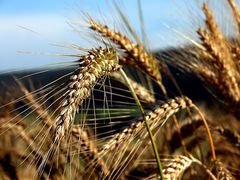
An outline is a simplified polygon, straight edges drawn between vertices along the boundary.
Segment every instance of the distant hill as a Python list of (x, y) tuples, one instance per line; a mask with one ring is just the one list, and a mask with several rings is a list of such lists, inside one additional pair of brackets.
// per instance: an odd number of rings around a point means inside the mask
[[(11, 86), (11, 85), (15, 84), (14, 76), (20, 78), (26, 76), (30, 74), (36, 74), (32, 76), (24, 78), (25, 82), (29, 81), (30, 78), (33, 83), (34, 87), (37, 88), (45, 84), (49, 83), (53, 81), (57, 78), (69, 73), (73, 71), (74, 69), (67, 68), (67, 69), (54, 70), (50, 70), (46, 72), (38, 74), (36, 73), (42, 70), (22, 71), (12, 73), (2, 74), (0, 76), (0, 84), (1, 82), (0, 95), (2, 95), (6, 90), (7, 86)], [(175, 68), (170, 64), (169, 68), (174, 76), (184, 95), (185, 95), (189, 96), (192, 100), (197, 101), (203, 101), (212, 104), (214, 100), (211, 95), (205, 88), (200, 80), (194, 74), (190, 73), (184, 73)], [(167, 87), (170, 98), (179, 94), (170, 79), (164, 75), (163, 74), (164, 85)], [(163, 51), (159, 51), (155, 54), (162, 59), (163, 58), (165, 58), (165, 55), (168, 54), (178, 53), (179, 49), (168, 49)], [(67, 76), (60, 81), (61, 82), (66, 81)], [(160, 90), (156, 89), (156, 92), (161, 92)], [(41, 71), (45, 71), (44, 69)]]

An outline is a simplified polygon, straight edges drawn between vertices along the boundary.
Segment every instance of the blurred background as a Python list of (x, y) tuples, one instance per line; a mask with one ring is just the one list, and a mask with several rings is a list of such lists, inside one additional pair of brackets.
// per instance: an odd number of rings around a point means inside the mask
[[(86, 35), (77, 33), (70, 24), (81, 23), (84, 19), (84, 13), (87, 13), (93, 17), (99, 19), (103, 16), (106, 21), (114, 21), (114, 10), (112, 1), (84, 0), (53, 0), (49, 1), (45, 0), (40, 1), (24, 0), (0, 0), (0, 21), (1, 25), (0, 32), (0, 72), (25, 69), (35, 67), (39, 67), (48, 64), (62, 61), (66, 57), (56, 56), (53, 54), (70, 53), (71, 49), (59, 47), (74, 44), (84, 47), (86, 43), (81, 36)], [(147, 35), (149, 46), (152, 50), (175, 46), (182, 44), (183, 39), (174, 37), (172, 28), (176, 29), (181, 32), (188, 32), (191, 27), (191, 23), (186, 23), (187, 13), (194, 5), (190, 6), (186, 6), (186, 1), (177, 2), (173, 1), (155, 0), (149, 1), (141, 1), (142, 12), (144, 16), (145, 31)], [(130, 1), (124, 0), (119, 1), (115, 1), (129, 19), (136, 31), (141, 37), (141, 32), (138, 7), (139, 5), (137, 0)], [(80, 24), (79, 29), (80, 33), (83, 31)]]

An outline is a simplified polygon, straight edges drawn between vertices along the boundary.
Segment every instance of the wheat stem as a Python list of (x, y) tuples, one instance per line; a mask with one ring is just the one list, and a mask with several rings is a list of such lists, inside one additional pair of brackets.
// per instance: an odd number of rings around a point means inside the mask
[(206, 120), (204, 116), (196, 105), (192, 104), (192, 107), (197, 111), (203, 122), (206, 129), (209, 141), (211, 151), (212, 157), (213, 161), (214, 160), (216, 159), (215, 148), (213, 141), (212, 135), (211, 134), (210, 129)]
[(135, 92), (128, 78), (123, 69), (120, 69), (120, 72), (127, 84), (139, 108), (142, 115), (148, 132), (152, 145), (152, 146), (155, 156), (157, 163), (158, 168), (160, 176), (161, 176), (161, 179), (164, 179), (164, 175), (163, 174), (161, 162), (157, 147), (157, 146), (154, 140), (154, 137), (151, 130), (149, 125), (148, 124), (145, 114), (144, 110)]

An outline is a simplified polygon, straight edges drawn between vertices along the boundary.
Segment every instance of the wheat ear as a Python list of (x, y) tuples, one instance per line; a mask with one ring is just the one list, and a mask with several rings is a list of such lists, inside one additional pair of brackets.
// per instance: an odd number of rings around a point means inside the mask
[(230, 171), (223, 165), (223, 163), (218, 160), (214, 160), (216, 161), (213, 161), (213, 168), (212, 172), (216, 175), (217, 179), (224, 180), (235, 180), (235, 179), (232, 175)]
[[(210, 130), (209, 129), (207, 122), (204, 117), (203, 115), (197, 107), (198, 106), (194, 105), (190, 99), (186, 97), (177, 97), (177, 98), (169, 100), (168, 102), (155, 108), (147, 113), (146, 114), (146, 119), (152, 129), (157, 128), (155, 127), (162, 126), (167, 120), (167, 119), (182, 109), (184, 109), (190, 107), (196, 110), (201, 118), (206, 129), (206, 130), (209, 140), (213, 160), (216, 159), (215, 150)], [(133, 123), (132, 123), (120, 133), (118, 133), (102, 147), (101, 151), (99, 151), (99, 154), (104, 154), (109, 151), (112, 151), (122, 143), (139, 133), (143, 128), (144, 130), (144, 121), (142, 117), (138, 118), (136, 118)]]
[(184, 156), (177, 156), (177, 157), (171, 160), (171, 162), (166, 165), (163, 171), (164, 171), (165, 178), (169, 180), (174, 180), (181, 179), (181, 177), (186, 170), (194, 163), (198, 164), (199, 165), (204, 168), (206, 172), (212, 179), (217, 180), (217, 178), (206, 168), (204, 164), (203, 164), (198, 160), (191, 156), (190, 157)]
[(92, 19), (89, 20), (89, 25), (91, 29), (98, 32), (102, 36), (109, 39), (121, 48), (125, 52), (125, 56), (119, 59), (120, 64), (133, 64), (138, 67), (149, 75), (155, 80), (156, 80), (164, 94), (166, 94), (166, 92), (165, 88), (162, 83), (162, 79), (157, 60), (154, 56), (146, 52), (145, 48), (140, 43), (136, 45), (127, 37), (119, 32), (115, 32), (110, 30), (106, 25), (103, 25), (97, 22)]
[(236, 71), (236, 66), (233, 61), (231, 55), (231, 53), (227, 44), (226, 40), (224, 40), (223, 36), (218, 29), (218, 27), (214, 20), (214, 19), (211, 13), (206, 4), (203, 5), (203, 10), (207, 18), (205, 22), (209, 31), (203, 30), (199, 30), (198, 32), (200, 36), (203, 43), (203, 45), (212, 57), (211, 62), (214, 66), (218, 73), (218, 77), (216, 80), (219, 88), (223, 94), (236, 104), (239, 103), (240, 97), (240, 92), (237, 80), (236, 78), (239, 76), (237, 69)]
[(180, 179), (180, 178), (185, 170), (191, 166), (193, 162), (193, 160), (185, 156), (179, 156), (171, 160), (171, 162), (166, 165), (165, 166), (163, 170), (164, 173), (166, 178), (167, 179), (171, 180), (176, 179)]
[(64, 98), (60, 105), (60, 112), (55, 120), (55, 129), (54, 142), (58, 142), (63, 138), (73, 122), (76, 113), (77, 113), (79, 106), (83, 101), (85, 99), (89, 97), (91, 93), (92, 89), (96, 83), (98, 79), (110, 73), (119, 69), (118, 58), (116, 51), (112, 49), (105, 49), (99, 48), (97, 49), (93, 49), (88, 51), (88, 55), (82, 56), (80, 60), (83, 66), (77, 69), (74, 75), (70, 77), (68, 86), (68, 90)]
[(218, 87), (225, 96), (225, 97), (229, 97), (231, 102), (232, 101), (238, 103), (240, 99), (240, 93), (237, 81), (235, 75), (238, 74), (238, 73), (235, 66), (232, 61), (231, 56), (227, 50), (226, 52), (226, 48), (223, 52), (222, 48), (217, 45), (217, 43), (207, 31), (200, 29), (198, 32), (204, 45), (209, 53), (211, 54), (213, 58), (211, 60), (214, 67), (214, 71), (218, 73), (219, 74), (212, 75), (209, 73), (207, 74), (202, 71), (202, 73), (207, 79)]
[[(162, 123), (171, 116), (180, 110), (185, 108), (191, 106), (192, 103), (191, 100), (186, 97), (179, 97), (181, 98), (177, 98), (173, 99), (162, 105), (160, 105), (153, 109), (153, 110), (146, 113), (146, 118), (149, 123), (151, 127), (156, 126)], [(136, 135), (140, 130), (144, 129), (144, 121), (142, 117), (138, 118), (136, 118), (133, 123), (132, 123), (126, 128), (121, 132), (117, 134), (103, 146), (101, 151), (99, 152), (100, 154), (105, 153), (110, 150), (111, 151), (118, 147), (119, 145), (132, 136)]]
[(228, 2), (233, 12), (234, 18), (237, 24), (239, 33), (240, 33), (240, 12), (235, 1), (236, 0), (228, 0)]

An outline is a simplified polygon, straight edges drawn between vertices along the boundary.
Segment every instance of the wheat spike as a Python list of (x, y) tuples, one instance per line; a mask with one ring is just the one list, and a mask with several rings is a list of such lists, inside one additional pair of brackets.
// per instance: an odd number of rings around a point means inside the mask
[(227, 44), (219, 30), (217, 24), (216, 24), (212, 15), (206, 4), (203, 5), (203, 10), (207, 18), (206, 21), (205, 21), (209, 31), (208, 33), (206, 30), (199, 30), (198, 32), (200, 36), (204, 46), (206, 48), (207, 52), (209, 52), (213, 58), (211, 59), (214, 66), (217, 70), (218, 74), (218, 86), (224, 95), (230, 98), (230, 101), (232, 101), (237, 104), (238, 102), (239, 104), (240, 96), (240, 92), (238, 83), (236, 78), (239, 76), (237, 69), (236, 71), (236, 66), (231, 56), (231, 53)]
[(171, 180), (180, 179), (180, 178), (183, 174), (185, 170), (191, 166), (193, 162), (193, 160), (185, 156), (179, 156), (171, 160), (171, 162), (166, 165), (165, 166), (163, 170), (164, 174), (166, 179)]
[(236, 0), (228, 0), (228, 2), (233, 12), (234, 18), (237, 24), (239, 33), (240, 33), (240, 12), (235, 1)]
[[(114, 155), (116, 151), (121, 152), (120, 154), (113, 163), (111, 173), (108, 178), (113, 177), (121, 175), (124, 170), (124, 166), (128, 166), (128, 160), (131, 159), (131, 156), (134, 156), (136, 151), (148, 137), (148, 133), (147, 135), (146, 130), (144, 119), (141, 115), (140, 117), (133, 119), (133, 123), (129, 124), (129, 126), (121, 131), (121, 132), (116, 134), (108, 141), (102, 146), (99, 152), (99, 155), (102, 156), (108, 155), (110, 152)], [(165, 123), (169, 117), (173, 115), (182, 109), (183, 109), (192, 105), (191, 100), (186, 97), (179, 97), (170, 100), (162, 105), (157, 105), (154, 109), (146, 113), (145, 112), (145, 117), (152, 131), (154, 131)], [(134, 142), (135, 137), (138, 137), (134, 149), (132, 149), (130, 154), (126, 154), (126, 158), (124, 155), (126, 150), (130, 143)]]
[(223, 164), (223, 163), (218, 160), (215, 160), (213, 163), (213, 170), (212, 170), (216, 176), (219, 180), (235, 180), (235, 179), (230, 172)]
[[(177, 98), (170, 100), (166, 103), (155, 108), (147, 113), (146, 114), (146, 118), (149, 123), (151, 127), (155, 127), (160, 124), (164, 122), (171, 116), (180, 110), (185, 108), (191, 106), (192, 103), (191, 100), (186, 97), (177, 97)], [(144, 128), (144, 121), (142, 117), (135, 119), (133, 123), (132, 123), (126, 128), (121, 132), (117, 134), (109, 141), (103, 146), (101, 151), (98, 153), (105, 153), (106, 151), (113, 150), (117, 147), (123, 142), (124, 142), (130, 137), (134, 135)]]
[[(115, 43), (122, 49), (128, 52), (130, 52), (135, 48), (135, 44), (126, 36), (123, 35), (119, 32), (114, 32), (109, 29), (105, 24), (105, 26), (97, 22), (92, 19), (90, 19), (89, 22), (90, 28), (95, 31), (99, 32), (103, 37), (106, 37), (113, 41)], [(123, 60), (122, 58), (121, 60)]]
[[(173, 63), (178, 65), (181, 69), (185, 69), (187, 71), (192, 71), (196, 73), (200, 78), (214, 87), (221, 94), (225, 101), (231, 108), (234, 113), (240, 112), (237, 110), (240, 102), (239, 74), (238, 67), (239, 67), (238, 62), (234, 59), (234, 55), (232, 51), (237, 51), (237, 49), (231, 47), (231, 43), (226, 40), (223, 35), (219, 30), (218, 25), (217, 25), (211, 12), (208, 8), (206, 4), (204, 4), (202, 9), (206, 17), (205, 23), (206, 25), (206, 29), (201, 28), (197, 30), (199, 36), (202, 43), (202, 47), (186, 49), (182, 49), (179, 53), (180, 55), (184, 56), (182, 60), (178, 60), (181, 58), (175, 58), (176, 62), (172, 61)], [(184, 62), (186, 54), (188, 55), (190, 60)]]
[(201, 74), (205, 75), (212, 83), (217, 85), (221, 91), (225, 96), (230, 98), (230, 101), (235, 101), (233, 102), (238, 103), (240, 99), (240, 93), (237, 81), (235, 75), (237, 73), (235, 65), (232, 65), (233, 63), (231, 56), (228, 51), (225, 50), (225, 53), (222, 49), (224, 48), (219, 47), (217, 44), (216, 40), (212, 38), (210, 34), (203, 30), (199, 30), (198, 32), (201, 37), (201, 39), (208, 52), (213, 56), (212, 61), (212, 63), (215, 68), (215, 70), (218, 74), (217, 73), (217, 78), (215, 77), (214, 79), (214, 75), (204, 74), (203, 70)]
[(181, 179), (182, 176), (185, 171), (194, 163), (195, 163), (203, 168), (207, 174), (212, 178), (210, 179), (216, 180), (218, 180), (217, 179), (208, 168), (197, 159), (195, 158), (191, 155), (189, 155), (189, 157), (180, 155), (182, 156), (178, 156), (173, 159), (170, 160), (172, 161), (163, 166), (165, 167), (164, 168), (163, 170), (164, 172), (165, 178), (169, 180), (176, 180)]
[(136, 45), (127, 37), (118, 32), (111, 31), (105, 24), (105, 26), (97, 22), (90, 18), (89, 22), (90, 28), (102, 34), (100, 35), (109, 39), (116, 44), (122, 49), (124, 50), (126, 55), (122, 58), (119, 59), (120, 64), (133, 64), (138, 67), (149, 75), (155, 80), (156, 80), (159, 85), (161, 88), (164, 94), (166, 94), (166, 91), (162, 83), (162, 79), (161, 74), (159, 70), (158, 62), (156, 58), (154, 56), (147, 53), (144, 48), (140, 43)]
[(83, 66), (78, 69), (75, 74), (70, 77), (70, 81), (68, 85), (69, 90), (67, 92), (65, 96), (64, 94), (64, 99), (60, 105), (60, 111), (59, 115), (55, 118), (55, 129), (54, 142), (59, 142), (59, 140), (63, 138), (71, 126), (74, 119), (76, 113), (83, 100), (89, 97), (92, 89), (96, 83), (98, 79), (114, 71), (118, 70), (119, 66), (118, 61), (118, 57), (116, 53), (113, 49), (104, 49), (101, 48), (97, 49), (93, 49), (88, 52), (89, 54), (81, 57), (81, 59)]
[(203, 3), (202, 9), (206, 17), (205, 23), (207, 26), (207, 28), (210, 32), (214, 39), (222, 43), (224, 43), (220, 41), (222, 41), (224, 39), (222, 33), (219, 31), (218, 26), (216, 23), (214, 18), (211, 12), (206, 3)]

